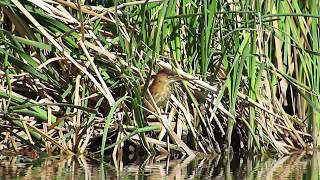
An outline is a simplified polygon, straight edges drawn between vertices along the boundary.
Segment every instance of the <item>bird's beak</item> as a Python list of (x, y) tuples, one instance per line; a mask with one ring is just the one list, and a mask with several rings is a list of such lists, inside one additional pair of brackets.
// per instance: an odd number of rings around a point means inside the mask
[(175, 76), (170, 76), (169, 79), (170, 83), (173, 82), (180, 81), (184, 80), (184, 78), (177, 76), (179, 75), (173, 75)]

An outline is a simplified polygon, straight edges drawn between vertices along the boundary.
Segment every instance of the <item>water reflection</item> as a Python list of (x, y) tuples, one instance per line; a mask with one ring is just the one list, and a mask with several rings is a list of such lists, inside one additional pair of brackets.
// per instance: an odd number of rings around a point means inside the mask
[(319, 166), (320, 168), (320, 152), (315, 152), (308, 155), (304, 153), (288, 156), (271, 158), (267, 157), (249, 156), (243, 157), (235, 156), (227, 158), (223, 158), (219, 156), (213, 157), (201, 158), (197, 157), (184, 159), (172, 160), (167, 159), (159, 161), (154, 158), (150, 157), (141, 162), (126, 164), (120, 161), (116, 166), (106, 162), (102, 163), (97, 162), (84, 157), (52, 157), (40, 160), (32, 160), (21, 157), (14, 157), (0, 156), (0, 177), (6, 179), (120, 179), (212, 179), (319, 179), (320, 175)]

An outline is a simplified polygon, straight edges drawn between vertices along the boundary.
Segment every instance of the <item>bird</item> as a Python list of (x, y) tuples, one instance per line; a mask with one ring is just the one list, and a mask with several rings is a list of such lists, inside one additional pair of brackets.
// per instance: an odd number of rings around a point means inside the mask
[[(172, 93), (172, 84), (180, 79), (175, 73), (167, 69), (161, 69), (154, 77), (152, 82), (149, 88), (150, 93), (153, 98), (156, 105), (160, 108), (164, 108), (169, 100)], [(155, 113), (157, 112), (154, 106), (153, 105), (150, 95), (148, 93), (145, 95), (144, 102), (146, 108)]]

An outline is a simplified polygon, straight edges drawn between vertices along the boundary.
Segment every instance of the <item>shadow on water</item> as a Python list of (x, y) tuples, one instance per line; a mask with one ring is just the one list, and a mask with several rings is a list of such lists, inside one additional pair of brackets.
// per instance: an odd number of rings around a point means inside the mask
[(245, 157), (233, 156), (230, 161), (225, 161), (220, 157), (201, 158), (197, 157), (184, 159), (170, 160), (169, 159), (158, 161), (151, 157), (137, 163), (126, 164), (121, 162), (116, 166), (106, 162), (102, 163), (88, 159), (84, 157), (54, 157), (45, 159), (33, 160), (17, 156), (17, 157), (0, 156), (0, 177), (6, 179), (74, 179), (166, 179), (319, 179), (320, 175), (319, 166), (320, 168), (320, 152), (314, 152), (310, 154), (301, 153), (290, 156), (276, 157), (247, 156)]

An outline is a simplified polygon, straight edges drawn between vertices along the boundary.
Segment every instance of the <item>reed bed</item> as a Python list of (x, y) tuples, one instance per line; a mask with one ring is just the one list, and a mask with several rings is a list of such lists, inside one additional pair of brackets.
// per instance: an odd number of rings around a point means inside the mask
[[(273, 151), (278, 153), (287, 154), (300, 150), (318, 148), (320, 144), (320, 76), (319, 12), (320, 6), (318, 0), (302, 1), (273, 1), (269, 0), (249, 1), (203, 1), (177, 0), (123, 1), (116, 1), (111, 4), (101, 1), (83, 1), (43, 0), (35, 1), (1, 0), (0, 61), (1, 65), (0, 74), (0, 148), (18, 150), (27, 145), (42, 155), (63, 154), (83, 154), (104, 156), (107, 151), (115, 158), (121, 157), (132, 147), (151, 154), (185, 154), (189, 156), (226, 152), (253, 152), (260, 153)], [(159, 69), (170, 69), (185, 80), (173, 85), (174, 91), (170, 101), (165, 109), (152, 114), (156, 119), (147, 116), (143, 101), (145, 93), (140, 84), (150, 84), (152, 77)]]

